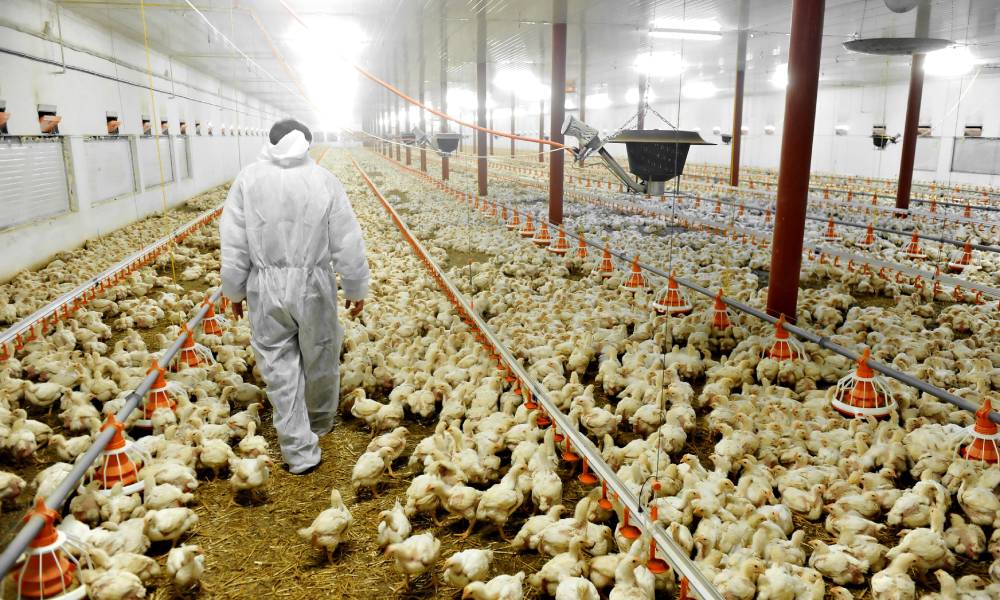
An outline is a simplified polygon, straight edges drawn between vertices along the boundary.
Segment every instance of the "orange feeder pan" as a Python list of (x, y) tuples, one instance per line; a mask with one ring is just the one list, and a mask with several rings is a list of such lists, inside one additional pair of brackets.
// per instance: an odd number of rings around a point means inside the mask
[(578, 237), (578, 243), (577, 248), (574, 255), (578, 258), (587, 258), (589, 255), (587, 244), (584, 237), (582, 233)]
[(679, 288), (672, 274), (668, 278), (668, 283), (667, 287), (659, 301), (653, 302), (652, 305), (656, 313), (682, 316), (690, 313), (693, 308), (686, 296)]
[(34, 509), (25, 516), (26, 523), (32, 516), (41, 516), (45, 521), (43, 527), (29, 545), (26, 551), (26, 558), (14, 566), (12, 578), (17, 587), (17, 597), (34, 600), (79, 600), (87, 597), (87, 589), (85, 585), (78, 582), (74, 576), (80, 565), (77, 559), (62, 550), (63, 546), (70, 545), (81, 551), (81, 547), (68, 538), (66, 534), (56, 529), (54, 523), (59, 517), (59, 513), (45, 506), (44, 499), (39, 498)]
[(571, 464), (576, 462), (580, 460), (580, 456), (573, 451), (570, 445), (570, 441), (567, 437), (565, 440), (565, 447), (563, 452), (561, 456), (563, 460)]
[(622, 285), (623, 287), (634, 290), (640, 289), (646, 287), (647, 283), (645, 278), (641, 271), (638, 262), (638, 254), (633, 259), (631, 266), (631, 271), (629, 276)]
[(920, 247), (919, 242), (918, 234), (915, 230), (904, 251), (904, 255), (913, 259), (921, 259), (926, 258), (926, 254), (923, 253)]
[(599, 479), (589, 471), (589, 461), (585, 456), (583, 459), (583, 469), (578, 478), (581, 484), (589, 486), (595, 485)]
[(518, 212), (513, 211), (513, 215), (507, 223), (506, 225), (507, 229), (512, 231), (517, 229), (520, 224), (520, 220)]
[(870, 354), (870, 350), (866, 347), (858, 362), (857, 369), (838, 381), (834, 397), (831, 403), (834, 409), (848, 417), (864, 417), (887, 418), (897, 405), (885, 383), (875, 376), (874, 372), (867, 364)]
[(601, 497), (598, 501), (598, 505), (601, 509), (606, 510), (611, 510), (613, 506), (607, 495), (607, 485), (606, 481), (602, 481)]
[(794, 360), (805, 356), (805, 349), (801, 342), (790, 337), (788, 332), (784, 329), (785, 321), (785, 317), (782, 313), (775, 325), (775, 332), (773, 336), (774, 341), (767, 352), (768, 357), (778, 361), (790, 360)]
[(202, 303), (209, 307), (202, 321), (202, 332), (207, 335), (221, 336), (223, 332), (221, 327), (227, 324), (226, 319), (220, 315), (216, 315), (213, 304), (207, 297)]
[(132, 494), (144, 490), (144, 481), (138, 478), (138, 469), (129, 454), (132, 449), (132, 445), (124, 439), (122, 433), (125, 427), (111, 414), (107, 419), (100, 431), (114, 427), (115, 433), (104, 450), (100, 465), (96, 470), (92, 479), (101, 482), (102, 489), (106, 491), (121, 483), (125, 494)]
[(669, 564), (664, 560), (656, 556), (656, 552), (657, 548), (655, 540), (651, 538), (650, 541), (649, 554), (649, 558), (646, 565), (650, 572), (656, 575), (662, 574), (668, 572), (670, 568)]
[(641, 534), (640, 529), (630, 523), (630, 513), (629, 509), (626, 505), (623, 509), (623, 521), (619, 531), (621, 535), (627, 539), (632, 540), (638, 539)]
[(823, 236), (823, 240), (832, 242), (834, 241), (838, 241), (842, 238), (837, 233), (835, 229), (835, 225), (831, 216), (828, 221), (827, 228)]
[(605, 244), (601, 262), (596, 270), (599, 276), (603, 278), (608, 278), (613, 274), (614, 268), (611, 255), (607, 244)]
[(725, 330), (731, 327), (732, 324), (729, 315), (727, 306), (722, 299), (723, 293), (721, 289), (717, 293), (714, 301), (712, 321), (712, 328), (719, 330)]
[(548, 227), (547, 222), (543, 221), (540, 221), (541, 224), (537, 234), (532, 240), (535, 245), (541, 247), (546, 247), (550, 245), (552, 241)]
[(1000, 460), (1000, 435), (997, 424), (990, 419), (991, 405), (990, 400), (987, 396), (980, 409), (976, 411), (976, 422), (968, 428), (968, 436), (972, 438), (972, 442), (961, 448), (960, 453), (965, 459), (995, 464)]
[(533, 238), (536, 232), (533, 223), (532, 217), (529, 213), (526, 218), (526, 222), (524, 228), (521, 229), (520, 233), (521, 237), (526, 238)]
[(556, 242), (545, 249), (548, 251), (561, 256), (566, 254), (569, 250), (569, 247), (566, 239), (564, 230), (560, 227)]
[(961, 273), (965, 267), (971, 264), (972, 256), (972, 248), (970, 242), (966, 242), (964, 245), (962, 256), (956, 261), (949, 262), (947, 266), (949, 271), (955, 273)]
[(187, 333), (184, 339), (176, 360), (172, 366), (172, 370), (178, 370), (181, 364), (193, 368), (205, 364), (215, 362), (209, 349), (200, 344), (196, 344), (192, 334), (185, 324), (181, 326), (182, 333)]
[(865, 237), (861, 240), (856, 242), (855, 245), (862, 248), (869, 248), (873, 246), (875, 242), (873, 225), (868, 223), (866, 230)]

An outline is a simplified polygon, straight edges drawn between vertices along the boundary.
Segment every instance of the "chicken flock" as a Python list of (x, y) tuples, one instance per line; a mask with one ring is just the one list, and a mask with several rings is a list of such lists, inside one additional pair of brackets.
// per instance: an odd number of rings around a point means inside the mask
[[(848, 598), (867, 590), (878, 600), (994, 598), (1000, 594), (1000, 470), (959, 458), (955, 451), (974, 416), (889, 380), (898, 408), (887, 421), (846, 420), (830, 408), (831, 387), (855, 365), (806, 343), (807, 359), (782, 363), (763, 357), (772, 328), (744, 317), (724, 332), (710, 327), (711, 299), (691, 298), (695, 310), (688, 317), (655, 317), (651, 305), (659, 290), (624, 291), (627, 265), (606, 279), (593, 274), (600, 256), (558, 258), (371, 153), (356, 155), (383, 190), (407, 190), (390, 198), (438, 264), (448, 265), (449, 252), (478, 252), (484, 259), (448, 268), (449, 276), (569, 419), (599, 447), (603, 458), (644, 506), (656, 507), (659, 522), (728, 600)], [(392, 225), (343, 153), (325, 159), (347, 188), (365, 232), (373, 270), (372, 297), (360, 319), (345, 320), (341, 410), (371, 431), (371, 440), (346, 480), (329, 489), (329, 507), (300, 525), (298, 536), (331, 563), (355, 522), (350, 510), (359, 497), (377, 496), (390, 478), (405, 477), (409, 485), (380, 516), (373, 540), (398, 570), (400, 590), (422, 576), (479, 600), (511, 600), (542, 595), (568, 599), (646, 599), (677, 592), (676, 575), (649, 571), (649, 539), (624, 535), (621, 504), (605, 502), (599, 485), (572, 504), (563, 495), (570, 476), (554, 431), (503, 375)], [(144, 490), (140, 495), (84, 482), (58, 527), (84, 543), (93, 565), (82, 574), (92, 598), (142, 598), (166, 575), (181, 593), (196, 589), (210, 563), (193, 539), (199, 479), (228, 477), (233, 493), (255, 502), (282, 502), (265, 494), (276, 454), (260, 431), (265, 398), (249, 343), (249, 324), (244, 320), (225, 324), (222, 336), (197, 335), (215, 359), (209, 364), (167, 374), (178, 409), (155, 411), (150, 434), (134, 439)], [(174, 266), (183, 286), (167, 276), (169, 256), (141, 269), (0, 366), (0, 440), (13, 472), (0, 471), (0, 498), (9, 504), (48, 494), (178, 331), (178, 326), (218, 284), (218, 231), (207, 226), (174, 250)], [(991, 307), (938, 302), (915, 289), (827, 264), (806, 262), (802, 277), (824, 287), (801, 292), (799, 323), (849, 347), (871, 346), (874, 357), (978, 403), (1000, 390), (1000, 357), (995, 342), (1000, 320)], [(570, 202), (566, 228), (580, 229), (726, 295), (760, 307), (767, 292), (758, 275), (768, 264), (766, 252), (749, 245), (726, 245), (700, 231), (669, 233), (655, 221)], [(468, 534), (488, 531), (507, 541), (511, 552), (545, 557), (535, 572), (498, 572), (493, 548), (476, 548)], [(541, 208), (529, 189), (492, 181), (493, 196), (528, 210)], [(48, 445), (59, 459), (27, 483), (16, 471)], [(440, 528), (426, 523), (461, 522), (464, 549), (444, 555)], [(407, 444), (413, 422), (433, 424), (431, 435)], [(882, 306), (858, 306), (858, 296), (892, 298)], [(170, 546), (164, 564), (149, 555), (153, 544)], [(454, 171), (452, 186), (472, 190), (468, 176)], [(159, 337), (139, 332), (170, 324)]]

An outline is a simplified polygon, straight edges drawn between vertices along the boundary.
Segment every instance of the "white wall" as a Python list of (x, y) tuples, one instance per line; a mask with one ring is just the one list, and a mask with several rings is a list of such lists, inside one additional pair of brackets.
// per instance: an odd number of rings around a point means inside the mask
[[(107, 233), (163, 208), (165, 190), (167, 206), (175, 206), (192, 196), (231, 179), (242, 166), (254, 160), (265, 137), (219, 135), (219, 125), (265, 129), (282, 114), (278, 110), (179, 63), (172, 64), (173, 78), (154, 77), (154, 87), (178, 94), (154, 93), (152, 98), (148, 89), (61, 68), (0, 52), (0, 99), (5, 100), (9, 114), (8, 130), (11, 135), (38, 135), (37, 104), (55, 104), (62, 119), (59, 128), (68, 150), (67, 174), (71, 198), (70, 210), (58, 216), (0, 230), (0, 281), (22, 269), (43, 263), (54, 253), (76, 247), (90, 238)], [(97, 176), (97, 165), (88, 164), (83, 151), (84, 137), (106, 134), (106, 111), (118, 112), (123, 136), (141, 134), (141, 114), (153, 118), (155, 129), (161, 117), (167, 119), (171, 134), (178, 134), (180, 119), (188, 122), (191, 176), (160, 186), (158, 169), (138, 176), (145, 184), (140, 190), (103, 201), (91, 197), (88, 178)], [(60, 16), (66, 63), (144, 85), (149, 81), (145, 72), (122, 65), (140, 68), (147, 63), (144, 47), (106, 28), (62, 8)], [(7, 0), (0, 21), (0, 47), (61, 62), (60, 44), (46, 39), (45, 31), (56, 32), (55, 5), (50, 2)], [(151, 57), (154, 73), (165, 75), (169, 70), (167, 57), (154, 52)], [(201, 121), (205, 133), (209, 122), (215, 126), (215, 136), (194, 136), (195, 121)]]

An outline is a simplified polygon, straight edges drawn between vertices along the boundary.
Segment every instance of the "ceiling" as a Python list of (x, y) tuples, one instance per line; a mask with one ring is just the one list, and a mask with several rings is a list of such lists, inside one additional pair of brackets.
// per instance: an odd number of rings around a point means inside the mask
[[(437, 105), (443, 63), (450, 88), (475, 89), (477, 18), (483, 12), (486, 18), (488, 71), (528, 71), (546, 82), (550, 67), (552, 2), (544, 0), (284, 0), (309, 26), (308, 32), (283, 6), (282, 0), (192, 0), (201, 13), (246, 56), (240, 55), (183, 0), (161, 0), (146, 7), (151, 46), (292, 114), (306, 118), (321, 104), (354, 113), (353, 124), (358, 122), (362, 107), (379, 97), (374, 84), (362, 81), (348, 69), (333, 67), (335, 53), (342, 52), (375, 74), (417, 96), (421, 58), (427, 100)], [(606, 92), (619, 98), (639, 80), (633, 62), (641, 52), (674, 52), (687, 64), (684, 74), (651, 78), (650, 85), (658, 97), (675, 97), (684, 81), (701, 80), (713, 83), (724, 94), (733, 87), (741, 4), (736, 0), (568, 0), (567, 80), (580, 88), (585, 73), (587, 94)], [(881, 85), (909, 78), (909, 58), (860, 55), (846, 51), (841, 44), (855, 37), (913, 36), (917, 13), (892, 14), (881, 0), (826, 0), (820, 86)], [(928, 0), (931, 13), (929, 35), (967, 44), (977, 60), (1000, 66), (1000, 3), (990, 0)], [(769, 81), (777, 66), (787, 62), (792, 0), (748, 0), (747, 93), (772, 91)], [(142, 41), (142, 21), (135, 1), (63, 0), (58, 4)], [(714, 42), (649, 38), (650, 23), (661, 18), (717, 20), (722, 38)], [(498, 107), (510, 104), (510, 92), (496, 87), (490, 74), (490, 93)], [(339, 104), (353, 86), (355, 98)], [(988, 64), (979, 67), (988, 74), (996, 68)]]

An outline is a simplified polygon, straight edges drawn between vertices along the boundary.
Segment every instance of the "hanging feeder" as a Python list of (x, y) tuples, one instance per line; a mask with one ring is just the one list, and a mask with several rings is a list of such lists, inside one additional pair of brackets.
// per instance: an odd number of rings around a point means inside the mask
[(1000, 460), (1000, 435), (997, 424), (990, 420), (991, 402), (988, 396), (976, 413), (976, 422), (967, 428), (963, 441), (972, 438), (970, 443), (960, 445), (960, 455), (969, 460), (995, 464)]
[(597, 483), (598, 479), (589, 469), (589, 461), (585, 456), (583, 459), (583, 466), (582, 471), (578, 477), (578, 481), (582, 484), (587, 486), (591, 486)]
[(834, 222), (831, 216), (827, 224), (827, 228), (823, 235), (823, 240), (830, 242), (840, 241), (841, 236), (837, 234)]
[(565, 447), (563, 452), (561, 456), (563, 460), (571, 464), (576, 462), (580, 460), (580, 456), (573, 451), (570, 445), (570, 440), (569, 442), (568, 436), (565, 440)]
[(589, 255), (587, 244), (585, 240), (583, 232), (582, 231), (578, 233), (578, 243), (577, 248), (575, 252), (575, 257), (583, 259), (587, 258)]
[(614, 269), (611, 255), (607, 243), (606, 243), (603, 250), (602, 260), (596, 270), (598, 275), (602, 278), (607, 278), (612, 276)]
[(539, 219), (540, 227), (536, 235), (532, 240), (535, 245), (539, 247), (548, 247), (552, 242), (547, 223), (545, 220)]
[(437, 150), (440, 156), (444, 158), (449, 156), (457, 150), (461, 136), (458, 132), (439, 132), (434, 135), (432, 146)]
[(904, 255), (912, 259), (921, 259), (926, 258), (926, 254), (923, 253), (919, 243), (918, 232), (915, 230), (904, 251)]
[(227, 319), (221, 315), (216, 315), (213, 303), (207, 298), (201, 303), (208, 307), (206, 314), (202, 321), (202, 330), (205, 335), (221, 336), (223, 334), (222, 327), (228, 324)]
[(965, 267), (971, 264), (972, 256), (972, 251), (971, 242), (965, 242), (961, 257), (956, 260), (949, 262), (947, 266), (950, 272), (961, 273)]
[(860, 240), (855, 242), (855, 245), (861, 248), (869, 248), (873, 247), (875, 242), (873, 225), (868, 223), (864, 237)]
[(191, 368), (197, 367), (203, 364), (209, 364), (214, 362), (214, 358), (210, 350), (203, 345), (196, 343), (191, 332), (185, 323), (181, 325), (182, 334), (186, 334), (176, 360), (171, 367), (174, 371), (179, 369), (181, 364)]
[[(72, 554), (62, 549), (66, 545), (82, 556), (87, 556), (84, 546), (53, 526), (60, 513), (45, 506), (44, 499), (38, 498), (34, 509), (25, 516), (25, 522), (36, 515), (45, 520), (42, 528), (28, 546), (25, 558), (14, 566), (10, 578), (17, 587), (16, 599), (43, 600), (79, 600), (87, 597), (87, 586), (79, 581), (76, 573), (81, 567), (79, 560)], [(0, 596), (7, 598), (6, 589), (7, 578), (0, 587)]]
[(629, 277), (623, 282), (622, 286), (629, 289), (634, 290), (645, 288), (647, 284), (646, 279), (642, 273), (638, 261), (639, 257), (637, 254), (633, 259)]
[(800, 359), (806, 356), (805, 349), (802, 343), (798, 339), (791, 338), (785, 327), (785, 317), (783, 313), (775, 324), (774, 333), (772, 337), (772, 342), (767, 352), (767, 356), (772, 359), (779, 361)]
[(838, 381), (833, 399), (831, 403), (834, 409), (848, 417), (867, 417), (884, 418), (889, 416), (891, 411), (896, 409), (897, 405), (884, 381), (881, 377), (877, 377), (867, 362), (870, 356), (870, 350), (866, 347), (858, 362), (857, 369), (842, 378)]
[(546, 248), (549, 252), (562, 256), (568, 252), (569, 248), (566, 238), (564, 229), (560, 226), (558, 236), (555, 243)]
[(668, 284), (659, 300), (652, 303), (653, 308), (657, 313), (678, 316), (689, 314), (693, 308), (684, 292), (680, 290), (672, 273), (668, 278)]
[(511, 218), (507, 223), (506, 226), (509, 231), (517, 230), (520, 224), (519, 214), (515, 209)]
[(536, 233), (533, 223), (532, 215), (527, 213), (526, 218), (525, 226), (521, 230), (520, 234), (522, 238), (533, 238)]
[(601, 493), (601, 497), (598, 501), (598, 505), (601, 509), (606, 510), (611, 510), (613, 506), (607, 494), (607, 485), (606, 481), (602, 481)]
[(640, 529), (630, 523), (630, 512), (628, 506), (623, 506), (623, 521), (619, 531), (621, 535), (627, 539), (632, 540), (638, 539), (641, 534)]
[(664, 560), (656, 556), (657, 545), (654, 539), (650, 536), (649, 557), (646, 565), (650, 572), (655, 575), (659, 575), (668, 572), (670, 568), (669, 564)]
[(157, 410), (164, 409), (176, 412), (177, 402), (182, 399), (187, 399), (187, 395), (182, 385), (176, 382), (166, 382), (164, 375), (164, 370), (155, 360), (151, 367), (147, 370), (147, 374), (153, 371), (157, 371), (157, 377), (144, 399), (142, 419), (136, 421), (134, 426), (144, 428), (152, 428), (152, 416)]
[(101, 432), (111, 427), (115, 430), (113, 436), (105, 448), (102, 456), (99, 460), (99, 465), (94, 472), (92, 480), (99, 481), (103, 492), (108, 492), (117, 484), (122, 484), (125, 495), (141, 492), (144, 488), (144, 481), (138, 478), (139, 465), (149, 463), (150, 457), (142, 453), (137, 446), (125, 439), (123, 435), (124, 426), (112, 413), (101, 428)]
[(714, 304), (712, 312), (712, 327), (717, 330), (725, 330), (730, 328), (732, 324), (728, 311), (728, 307), (722, 299), (724, 291), (720, 289), (717, 293), (714, 300)]

